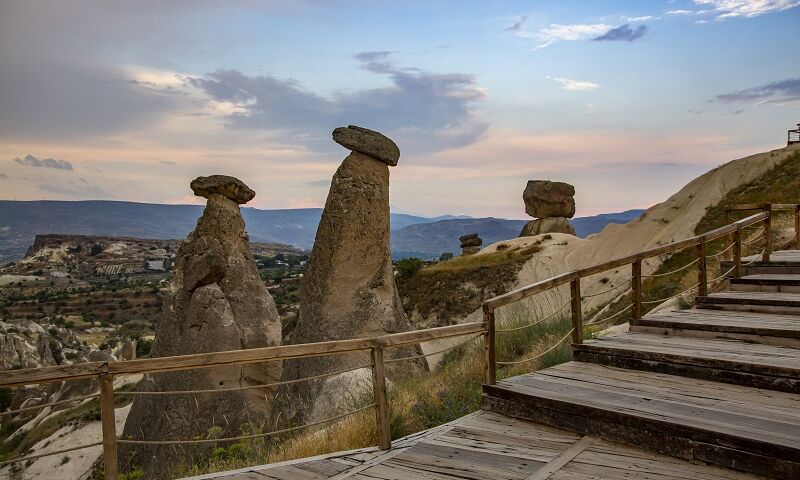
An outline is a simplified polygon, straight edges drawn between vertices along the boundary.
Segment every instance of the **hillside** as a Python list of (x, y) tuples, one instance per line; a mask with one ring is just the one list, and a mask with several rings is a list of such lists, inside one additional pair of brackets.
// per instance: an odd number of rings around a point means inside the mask
[[(194, 227), (203, 207), (192, 205), (172, 205), (111, 201), (16, 201), (0, 200), (0, 265), (22, 258), (37, 235), (49, 234), (124, 237), (147, 239), (183, 239)], [(524, 221), (447, 215), (431, 218), (392, 212), (393, 250), (398, 258), (413, 256), (434, 257), (445, 251), (458, 252), (458, 236), (477, 231), (483, 236), (486, 244), (517, 236)], [(308, 249), (312, 246), (321, 214), (319, 208), (270, 210), (243, 207), (242, 211), (251, 240), (257, 242), (285, 243), (303, 249)], [(598, 232), (606, 223), (619, 221), (623, 223), (631, 218), (630, 212), (572, 219), (580, 235)], [(431, 224), (428, 229), (422, 227)]]
[[(516, 278), (504, 280), (504, 291), (530, 284), (561, 273), (625, 256), (638, 251), (689, 237), (720, 225), (722, 220), (721, 205), (745, 202), (796, 202), (799, 191), (795, 179), (800, 167), (800, 144), (734, 160), (714, 169), (695, 179), (665, 201), (650, 208), (636, 219), (625, 224), (609, 224), (598, 233), (588, 238), (577, 238), (570, 235), (556, 234), (503, 240), (486, 246), (476, 257), (487, 256), (481, 264), (491, 264), (509, 255), (515, 255), (536, 246), (537, 252), (524, 262), (516, 264)], [(474, 268), (479, 259), (456, 259), (450, 261), (449, 271), (458, 271), (458, 285), (437, 284), (437, 291), (429, 294), (423, 288), (406, 288), (411, 297), (403, 300), (409, 314), (420, 325), (446, 324), (461, 321), (476, 321), (481, 318), (477, 307), (482, 299), (501, 292), (495, 287), (483, 288), (478, 281), (466, 279), (470, 274), (483, 277), (493, 274), (484, 268)], [(582, 287), (588, 311), (604, 306), (617, 295), (627, 289), (630, 267), (605, 272), (583, 280)], [(545, 316), (564, 303), (569, 294), (568, 285), (521, 303)], [(452, 299), (442, 296), (437, 300), (428, 298), (440, 291), (457, 291), (470, 283), (475, 284), (469, 302), (477, 308), (464, 317), (463, 311), (451, 308)], [(643, 273), (648, 274), (656, 271), (665, 259), (654, 257), (643, 263)], [(440, 268), (427, 274), (425, 268), (419, 273), (441, 282), (448, 281), (439, 272)], [(618, 290), (606, 295), (591, 296), (613, 286), (619, 286)]]

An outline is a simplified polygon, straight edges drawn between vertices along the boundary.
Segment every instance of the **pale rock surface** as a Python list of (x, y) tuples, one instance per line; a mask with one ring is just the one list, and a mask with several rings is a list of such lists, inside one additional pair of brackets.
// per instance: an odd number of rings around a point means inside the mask
[[(194, 230), (182, 244), (176, 258), (172, 281), (165, 297), (162, 317), (158, 324), (152, 356), (156, 357), (275, 346), (281, 343), (281, 328), (276, 307), (259, 275), (249, 247), (248, 239), (238, 203), (246, 197), (247, 187), (232, 181), (210, 184), (203, 179), (201, 194), (209, 192), (207, 205)], [(268, 420), (272, 391), (266, 388), (200, 395), (136, 396), (123, 436), (151, 440), (188, 439), (206, 435), (212, 427), (221, 427), (223, 436), (237, 436), (251, 425), (259, 426)], [(279, 362), (240, 365), (149, 375), (139, 384), (139, 389), (153, 391), (243, 387), (274, 382), (280, 379), (281, 371)], [(121, 449), (121, 464), (140, 466), (148, 478), (170, 478), (171, 473), (166, 466), (177, 465), (198, 453), (212, 449), (211, 445), (176, 450), (154, 446), (139, 446)], [(216, 192), (226, 192), (229, 197)]]
[[(299, 319), (287, 342), (294, 344), (376, 336), (412, 330), (411, 324), (403, 311), (394, 278), (390, 247), (389, 208), (389, 169), (386, 162), (354, 150), (343, 162), (334, 175), (318, 229), (307, 272), (302, 279)], [(284, 365), (284, 380), (290, 380), (327, 373), (369, 363), (369, 354), (352, 354), (291, 360)], [(325, 390), (321, 381), (298, 383), (286, 389), (291, 398), (292, 416), (320, 415), (322, 410), (330, 412), (331, 408), (316, 407), (315, 403), (328, 402), (334, 397)], [(386, 357), (414, 355), (414, 348), (386, 349)], [(405, 368), (410, 362), (402, 362), (398, 367)], [(387, 365), (390, 375), (396, 367)]]

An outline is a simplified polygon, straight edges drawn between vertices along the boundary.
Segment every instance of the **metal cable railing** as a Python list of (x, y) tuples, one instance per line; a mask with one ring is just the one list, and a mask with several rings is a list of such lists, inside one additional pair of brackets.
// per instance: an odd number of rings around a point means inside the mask
[(641, 303), (646, 305), (659, 304), (672, 299), (680, 297), (692, 290), (700, 286), (699, 282), (693, 285), (687, 289), (679, 293), (665, 298), (647, 301), (642, 301)]
[(458, 344), (454, 345), (435, 351), (424, 354), (415, 355), (383, 360), (386, 363), (394, 363), (409, 360), (425, 358), (431, 356), (448, 352), (455, 349), (465, 345), (471, 341), (483, 336), (485, 334), (481, 333), (473, 336), (465, 341)]
[(117, 444), (146, 445), (182, 445), (197, 444), (224, 443), (273, 436), (283, 434), (302, 429), (308, 428), (335, 421), (343, 418), (366, 410), (375, 408), (377, 404), (373, 403), (361, 408), (315, 422), (268, 432), (230, 437), (202, 439), (182, 440), (141, 440), (117, 439)]
[(363, 368), (370, 368), (372, 363), (367, 363), (318, 375), (283, 381), (275, 382), (267, 384), (262, 384), (223, 388), (207, 389), (184, 390), (162, 391), (115, 391), (115, 395), (126, 396), (168, 395), (199, 394), (224, 393), (234, 391), (241, 391), (264, 388), (271, 388), (282, 385), (289, 385), (338, 375)]
[(561, 312), (563, 309), (571, 304), (571, 299), (566, 302), (557, 309), (543, 318), (527, 324), (520, 326), (508, 328), (500, 329), (496, 329), (495, 332), (500, 333), (504, 333), (516, 331), (528, 328), (546, 321), (553, 317), (557, 314)]
[(526, 363), (536, 360), (551, 352), (565, 341), (575, 330), (573, 327), (564, 337), (563, 336), (560, 340), (543, 352), (535, 356), (515, 361), (497, 361), (496, 364), (501, 366), (510, 365), (515, 365), (519, 364)]
[(103, 445), (102, 441), (93, 443), (81, 445), (69, 448), (57, 450), (40, 454), (26, 456), (24, 457), (18, 457), (13, 459), (0, 462), (0, 467), (15, 463), (25, 462), (45, 457), (67, 453), (74, 451)]
[(695, 264), (699, 262), (699, 259), (695, 259), (687, 264), (671, 271), (661, 273), (651, 274), (642, 274), (642, 278), (655, 278), (669, 276), (687, 269)]
[(0, 413), (0, 418), (7, 416), (12, 416), (21, 413), (44, 409), (44, 408), (58, 406), (80, 402), (90, 399), (99, 397), (100, 393), (98, 393), (88, 395), (71, 399), (57, 401), (45, 404), (21, 408), (13, 410), (8, 410)]

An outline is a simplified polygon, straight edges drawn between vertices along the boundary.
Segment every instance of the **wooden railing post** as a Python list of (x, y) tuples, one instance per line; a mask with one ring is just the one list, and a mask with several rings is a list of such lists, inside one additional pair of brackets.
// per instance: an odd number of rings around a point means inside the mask
[(698, 266), (698, 282), (699, 284), (698, 295), (703, 296), (708, 294), (707, 276), (706, 247), (705, 237), (701, 237), (698, 246), (697, 244)]
[(795, 209), (794, 221), (795, 235), (795, 249), (800, 250), (800, 204), (798, 204)]
[(377, 439), (378, 447), (382, 450), (387, 450), (391, 448), (391, 435), (389, 423), (389, 416), (387, 395), (385, 381), (385, 369), (383, 348), (379, 346), (371, 348), (373, 385), (373, 392), (375, 405), (377, 432)]
[(580, 285), (580, 276), (570, 282), (571, 300), (571, 307), (573, 331), (572, 338), (573, 344), (581, 344), (583, 340), (582, 319), (582, 303)]
[(732, 274), (735, 279), (741, 277), (741, 252), (742, 248), (741, 235), (740, 228), (737, 227), (733, 234), (734, 235), (733, 258), (733, 270)]
[(771, 204), (767, 203), (768, 204), (764, 204), (764, 208), (767, 214), (765, 221), (765, 246), (762, 257), (762, 261), (766, 262), (770, 261), (771, 251), (772, 246), (771, 237), (771, 229), (772, 217)]
[(641, 314), (642, 296), (642, 261), (639, 258), (632, 263), (632, 319), (637, 320), (641, 319), (642, 313)]
[(486, 332), (484, 335), (484, 341), (485, 383), (488, 385), (494, 385), (496, 382), (496, 350), (495, 313), (493, 309), (484, 305), (484, 321), (486, 325)]
[(102, 373), (99, 375), (100, 385), (100, 403), (103, 445), (104, 465), (104, 480), (117, 480), (118, 473), (117, 450), (117, 443), (113, 389), (113, 375), (108, 373)]

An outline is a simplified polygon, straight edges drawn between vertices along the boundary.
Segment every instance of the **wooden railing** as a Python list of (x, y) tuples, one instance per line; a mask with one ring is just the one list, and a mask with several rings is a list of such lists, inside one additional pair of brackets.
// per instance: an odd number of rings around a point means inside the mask
[[(762, 258), (769, 259), (771, 245), (769, 232), (772, 211), (790, 209), (787, 204), (764, 204), (756, 207), (749, 205), (733, 207), (730, 211), (759, 209), (763, 211), (698, 236), (660, 246), (627, 256), (555, 276), (490, 299), (483, 303), (484, 321), (374, 337), (304, 344), (142, 359), (120, 362), (96, 362), (0, 372), (0, 387), (8, 387), (96, 378), (100, 384), (99, 397), (102, 427), (102, 442), (73, 447), (69, 449), (0, 462), (0, 466), (102, 444), (106, 480), (117, 479), (117, 444), (138, 442), (117, 437), (114, 415), (114, 397), (124, 393), (113, 391), (115, 377), (136, 374), (147, 374), (232, 365), (275, 361), (369, 351), (371, 360), (373, 404), (377, 429), (376, 445), (381, 449), (391, 448), (390, 424), (385, 377), (385, 363), (384, 352), (388, 349), (419, 344), (430, 341), (471, 335), (484, 337), (485, 383), (494, 385), (497, 375), (496, 346), (497, 342), (496, 309), (568, 283), (570, 287), (570, 307), (572, 328), (551, 350), (570, 337), (574, 345), (582, 342), (584, 325), (580, 279), (631, 264), (631, 305), (608, 318), (616, 317), (630, 309), (633, 321), (642, 317), (642, 284), (642, 262), (648, 258), (694, 248), (697, 256), (698, 272), (698, 293), (704, 295), (708, 290), (707, 256), (706, 245), (713, 240), (731, 238), (731, 243), (722, 251), (733, 250), (733, 269), (717, 278), (723, 278), (728, 273), (738, 277), (741, 267), (744, 229), (764, 223), (766, 241)], [(0, 412), (2, 416), (82, 400), (74, 399), (17, 410), (13, 412)], [(796, 240), (800, 246), (800, 215), (796, 213)], [(267, 436), (279, 432), (267, 432), (248, 437)], [(342, 418), (345, 414), (306, 427)], [(287, 382), (277, 382), (263, 387), (276, 386)], [(800, 212), (800, 203), (790, 207)], [(426, 357), (442, 351), (415, 356)], [(197, 443), (189, 440), (181, 443)], [(507, 364), (521, 362), (498, 362)], [(304, 380), (320, 378), (316, 376)], [(95, 394), (84, 398), (99, 396)]]
[[(116, 376), (157, 373), (240, 364), (256, 363), (369, 351), (371, 355), (373, 398), (377, 429), (377, 446), (381, 449), (391, 448), (390, 424), (385, 377), (385, 362), (394, 360), (384, 360), (384, 351), (388, 349), (420, 344), (428, 341), (483, 334), (487, 331), (483, 321), (455, 325), (387, 335), (375, 337), (229, 351), (143, 359), (120, 362), (94, 362), (0, 372), (0, 387), (10, 387), (96, 378), (100, 381), (99, 397), (101, 416), (105, 480), (117, 480), (117, 445), (127, 443), (149, 443), (121, 439), (117, 437), (114, 413), (114, 396), (126, 393), (113, 391), (113, 382)], [(46, 454), (53, 455), (100, 445), (96, 442)], [(23, 462), (46, 455), (34, 455), (1, 462), (0, 466), (10, 463)], [(64, 401), (33, 407), (37, 409), (71, 402)], [(209, 443), (204, 440), (187, 440), (174, 443)], [(267, 432), (247, 437), (269, 436), (278, 432)], [(277, 386), (286, 382), (277, 382), (266, 386)], [(407, 358), (422, 358), (430, 353)], [(16, 412), (4, 412), (0, 414), (6, 416)], [(329, 420), (342, 418), (347, 415), (340, 415)], [(294, 430), (299, 427), (293, 427), (280, 432)], [(220, 442), (226, 439), (216, 439), (211, 442)], [(324, 421), (305, 426), (320, 425)], [(98, 395), (91, 395), (73, 402)], [(318, 379), (319, 375), (307, 379)]]
[[(726, 207), (725, 212), (725, 224), (730, 223), (731, 217), (734, 212), (747, 211), (753, 211), (755, 210), (768, 212), (779, 211), (785, 211), (794, 212), (794, 245), (796, 249), (800, 249), (800, 203), (791, 203), (787, 204), (777, 203), (765, 203), (761, 204), (743, 204)], [(767, 239), (770, 243), (770, 248), (765, 249), (765, 261), (768, 261), (771, 253), (771, 237), (767, 236)], [(770, 215), (770, 225), (772, 221), (772, 215)]]
[[(697, 258), (693, 262), (698, 264), (698, 278), (695, 287), (700, 295), (707, 295), (709, 285), (706, 248), (709, 242), (719, 239), (732, 239), (728, 248), (733, 248), (733, 266), (728, 273), (737, 278), (740, 274), (743, 242), (742, 229), (760, 224), (764, 225), (766, 242), (761, 259), (769, 261), (771, 246), (770, 236), (771, 211), (787, 205), (775, 205), (764, 211), (694, 237), (656, 247), (627, 256), (584, 268), (567, 272), (520, 288), (488, 300), (483, 303), (483, 318), (487, 328), (485, 346), (485, 383), (490, 385), (496, 382), (498, 361), (496, 357), (497, 332), (496, 321), (496, 309), (569, 283), (570, 287), (571, 335), (573, 344), (583, 343), (583, 331), (584, 327), (580, 279), (631, 264), (631, 304), (628, 308), (631, 312), (631, 320), (641, 319), (643, 302), (642, 281), (642, 261), (652, 257), (679, 252), (691, 248), (695, 248)], [(674, 298), (687, 293), (690, 289), (669, 298)], [(766, 204), (757, 207), (761, 210)], [(719, 278), (726, 278), (724, 273)]]

